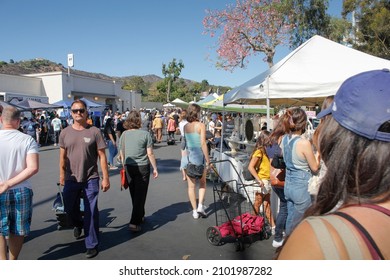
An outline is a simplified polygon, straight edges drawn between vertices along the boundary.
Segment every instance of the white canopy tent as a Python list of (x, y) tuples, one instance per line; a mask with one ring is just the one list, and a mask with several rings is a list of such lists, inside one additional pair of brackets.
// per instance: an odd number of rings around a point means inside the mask
[[(336, 93), (341, 83), (349, 77), (362, 72), (377, 69), (390, 68), (390, 61), (373, 56), (350, 48), (317, 35), (315, 35), (279, 62), (269, 69), (241, 85), (227, 92), (224, 96), (224, 104), (236, 103), (241, 104), (265, 104), (268, 108), (272, 105), (278, 105), (285, 104), (288, 106), (321, 104), (325, 97)], [(267, 113), (267, 122), (269, 122), (269, 113)]]
[(170, 103), (165, 103), (167, 104), (163, 104), (163, 107), (176, 107), (174, 104)]
[(189, 103), (182, 100), (178, 98), (177, 98), (171, 102), (174, 105), (181, 108), (187, 108), (189, 104)]

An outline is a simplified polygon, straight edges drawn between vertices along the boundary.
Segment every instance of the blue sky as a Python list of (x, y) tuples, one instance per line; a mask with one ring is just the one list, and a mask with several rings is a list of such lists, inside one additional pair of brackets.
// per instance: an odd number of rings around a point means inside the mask
[[(252, 56), (247, 69), (238, 69), (233, 72), (216, 69), (212, 61), (207, 60), (207, 56), (215, 57), (215, 49), (216, 39), (202, 34), (204, 29), (202, 23), (206, 9), (222, 9), (229, 3), (235, 3), (235, 0), (74, 0), (61, 1), (52, 0), (0, 0), (0, 6), (2, 23), (0, 29), (0, 60), (8, 62), (11, 58), (15, 61), (44, 58), (67, 66), (67, 53), (74, 53), (75, 69), (115, 76), (122, 76), (154, 74), (162, 77), (161, 69), (163, 63), (167, 64), (174, 58), (182, 60), (185, 66), (180, 77), (197, 81), (207, 80), (210, 84), (236, 87), (267, 69), (267, 64), (262, 60), (263, 55)], [(330, 14), (340, 15), (342, 0), (330, 0)], [(278, 48), (274, 60), (275, 64), (292, 50), (284, 47)]]

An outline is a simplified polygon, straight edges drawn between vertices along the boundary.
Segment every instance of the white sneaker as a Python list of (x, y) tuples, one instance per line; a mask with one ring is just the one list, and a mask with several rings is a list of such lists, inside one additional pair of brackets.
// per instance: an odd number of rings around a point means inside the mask
[(199, 205), (197, 209), (197, 214), (198, 212), (199, 216), (204, 217), (208, 216), (207, 215), (204, 209), (204, 206), (203, 205)]
[(273, 235), (275, 235), (275, 231), (276, 227), (275, 226), (271, 228), (272, 234)]
[(274, 248), (277, 248), (283, 245), (284, 240), (282, 238), (282, 240), (278, 242), (279, 241), (273, 240), (272, 245)]
[(194, 219), (198, 219), (199, 217), (199, 215), (197, 211), (195, 210), (194, 209), (192, 215)]

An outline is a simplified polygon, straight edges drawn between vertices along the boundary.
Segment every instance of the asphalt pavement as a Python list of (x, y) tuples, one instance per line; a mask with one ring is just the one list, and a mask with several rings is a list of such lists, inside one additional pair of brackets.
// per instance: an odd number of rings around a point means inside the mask
[[(146, 217), (140, 233), (133, 233), (128, 230), (128, 224), (132, 207), (129, 191), (120, 191), (120, 181), (119, 170), (109, 170), (111, 189), (104, 193), (100, 191), (99, 198), (100, 222), (100, 237), (99, 254), (93, 259), (100, 260), (181, 260), (185, 259), (194, 260), (272, 260), (275, 251), (271, 244), (273, 238), (244, 243), (243, 250), (237, 251), (237, 242), (230, 242), (217, 246), (210, 244), (206, 234), (208, 228), (216, 225), (216, 212), (214, 208), (213, 182), (208, 181), (206, 195), (207, 217), (196, 220), (192, 218), (192, 212), (187, 193), (187, 182), (183, 181), (179, 168), (180, 164), (180, 141), (174, 145), (168, 146), (166, 142), (156, 144), (154, 150), (157, 161), (159, 176), (156, 180), (151, 178), (146, 204)], [(57, 185), (59, 173), (59, 148), (52, 146), (42, 146), (40, 150), (40, 172), (30, 179), (34, 190), (32, 226), (30, 235), (26, 238), (19, 259), (24, 260), (85, 260), (85, 249), (83, 236), (77, 240), (73, 237), (73, 229), (64, 229), (58, 230), (56, 216), (52, 208), (58, 189)]]

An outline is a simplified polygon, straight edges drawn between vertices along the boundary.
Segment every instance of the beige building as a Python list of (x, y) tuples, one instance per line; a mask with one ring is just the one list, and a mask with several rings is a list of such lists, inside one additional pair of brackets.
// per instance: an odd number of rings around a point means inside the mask
[(72, 101), (83, 97), (94, 102), (106, 105), (113, 111), (119, 111), (123, 112), (127, 109), (137, 108), (138, 110), (141, 106), (141, 94), (134, 92), (122, 90), (122, 83), (108, 80), (99, 79), (60, 72), (45, 73), (22, 75), (12, 75), (0, 74), (0, 100), (16, 103), (25, 99), (30, 99), (51, 104), (58, 101)]

